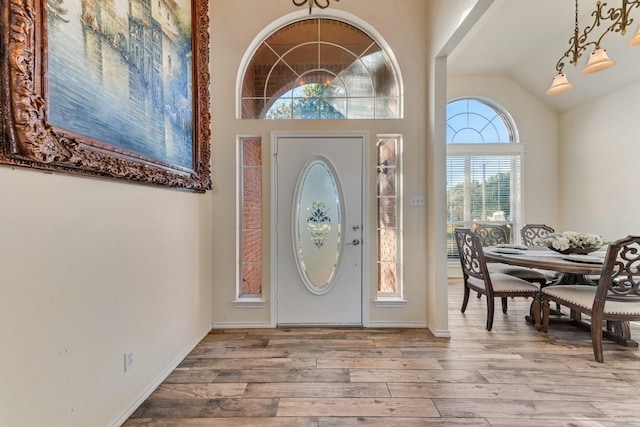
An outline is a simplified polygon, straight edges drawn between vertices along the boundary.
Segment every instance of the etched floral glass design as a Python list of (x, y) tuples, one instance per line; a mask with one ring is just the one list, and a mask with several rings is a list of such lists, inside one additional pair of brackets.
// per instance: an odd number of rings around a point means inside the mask
[(294, 249), (298, 270), (305, 285), (310, 292), (320, 295), (329, 291), (333, 284), (342, 253), (342, 224), (343, 220), (341, 191), (333, 169), (327, 159), (321, 158), (316, 158), (305, 165), (300, 173), (294, 201), (293, 214), (293, 240)]
[(312, 203), (310, 210), (311, 215), (307, 219), (307, 229), (311, 235), (311, 238), (317, 248), (321, 248), (325, 243), (327, 234), (331, 231), (331, 219), (328, 213), (328, 209), (323, 201), (317, 201)]

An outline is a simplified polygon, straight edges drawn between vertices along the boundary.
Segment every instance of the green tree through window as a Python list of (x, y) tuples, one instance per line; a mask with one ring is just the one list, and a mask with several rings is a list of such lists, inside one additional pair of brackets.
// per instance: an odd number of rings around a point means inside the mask
[[(470, 185), (470, 198), (473, 200), (479, 200), (482, 202), (473, 204), (471, 216), (479, 220), (487, 216), (486, 212), (490, 213), (497, 212), (503, 212), (505, 218), (509, 218), (511, 209), (510, 198), (510, 172), (502, 172), (488, 178), (485, 183), (483, 190), (482, 182), (477, 180), (473, 180)], [(464, 200), (465, 190), (463, 182), (451, 187), (447, 191), (447, 198), (450, 202), (448, 205), (448, 221), (453, 222), (464, 222)]]
[(243, 119), (393, 119), (402, 118), (402, 87), (398, 66), (391, 53), (370, 34), (350, 23), (333, 18), (306, 17), (281, 26), (263, 40), (254, 40), (251, 55), (242, 73), (242, 86), (238, 93), (241, 109), (240, 114)]
[(334, 86), (321, 83), (310, 83), (302, 86), (293, 91), (286, 92), (270, 109), (264, 118), (273, 120), (282, 119), (343, 119), (344, 115), (337, 110), (332, 103), (333, 99), (340, 90)]

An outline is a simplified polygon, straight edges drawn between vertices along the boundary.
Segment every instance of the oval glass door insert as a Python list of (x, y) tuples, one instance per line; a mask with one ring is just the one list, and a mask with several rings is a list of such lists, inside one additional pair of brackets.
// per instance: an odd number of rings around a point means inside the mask
[(333, 169), (326, 158), (317, 158), (307, 163), (301, 172), (297, 183), (293, 209), (293, 227), (294, 249), (297, 267), (303, 282), (309, 291), (317, 295), (325, 294), (332, 288), (342, 255), (342, 196), (340, 187)]

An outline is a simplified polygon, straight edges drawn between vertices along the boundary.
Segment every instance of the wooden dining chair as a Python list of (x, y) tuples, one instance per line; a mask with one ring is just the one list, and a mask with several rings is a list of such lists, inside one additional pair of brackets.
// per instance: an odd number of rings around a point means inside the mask
[(476, 223), (473, 228), (473, 232), (477, 234), (481, 242), (482, 246), (495, 246), (499, 244), (510, 244), (510, 231), (506, 226), (498, 224), (494, 224)]
[[(542, 330), (547, 333), (549, 322), (549, 303), (553, 301), (569, 308), (573, 311), (590, 316), (591, 320), (591, 335), (595, 361), (604, 362), (602, 344), (603, 328), (606, 322), (607, 329), (611, 328), (614, 322), (624, 322), (640, 320), (640, 236), (629, 236), (609, 244), (602, 271), (597, 286), (585, 285), (568, 285), (548, 286), (542, 289)], [(619, 327), (624, 339), (631, 339), (628, 326)]]
[[(544, 224), (525, 224), (520, 231), (522, 244), (526, 246), (542, 246), (539, 240), (546, 237), (550, 234), (555, 232), (555, 229)], [(557, 280), (560, 276), (558, 272), (537, 269), (535, 270), (546, 276), (548, 282)]]
[(551, 227), (544, 224), (526, 224), (521, 228), (520, 232), (521, 236), (522, 244), (526, 246), (541, 246), (539, 240), (546, 237), (550, 234), (555, 232), (554, 228)]
[[(499, 263), (488, 263), (489, 272), (508, 274), (533, 283), (537, 283), (542, 287), (548, 282), (549, 278), (547, 274), (531, 268), (510, 265)], [(494, 246), (502, 244), (509, 244), (511, 240), (509, 231), (505, 226), (497, 224), (476, 224), (473, 231), (478, 237), (482, 246)]]
[(503, 313), (507, 314), (507, 297), (534, 297), (533, 308), (536, 326), (540, 324), (540, 311), (539, 288), (535, 285), (529, 282), (510, 275), (499, 273), (489, 273), (481, 242), (478, 236), (468, 228), (455, 228), (454, 233), (463, 274), (464, 290), (463, 302), (461, 310), (464, 314), (468, 303), (470, 292), (472, 290), (486, 296), (487, 304), (487, 312), (486, 329), (491, 332), (494, 316), (495, 298), (501, 298)]

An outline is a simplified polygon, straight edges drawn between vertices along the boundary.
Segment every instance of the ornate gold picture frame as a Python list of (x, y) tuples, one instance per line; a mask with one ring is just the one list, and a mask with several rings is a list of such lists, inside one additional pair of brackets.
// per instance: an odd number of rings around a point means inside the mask
[(128, 181), (202, 192), (211, 188), (210, 149), (208, 0), (0, 0), (0, 164), (27, 167), (57, 172)]

